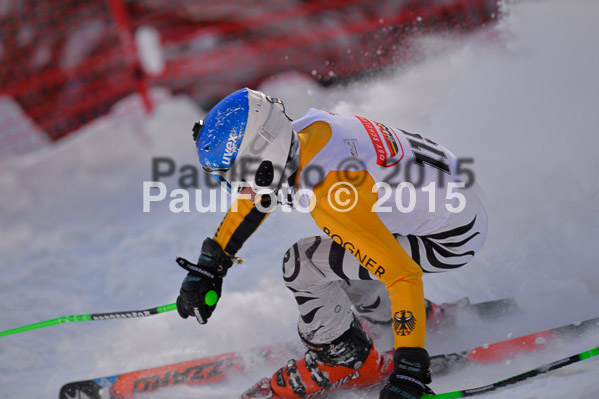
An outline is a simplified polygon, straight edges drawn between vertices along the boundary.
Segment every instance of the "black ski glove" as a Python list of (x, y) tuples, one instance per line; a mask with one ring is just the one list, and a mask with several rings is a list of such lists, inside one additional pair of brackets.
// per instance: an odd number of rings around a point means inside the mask
[(183, 281), (177, 301), (177, 309), (180, 316), (185, 319), (190, 316), (195, 316), (200, 324), (205, 324), (212, 314), (221, 295), (223, 278), (232, 264), (232, 258), (225, 253), (217, 242), (210, 238), (206, 238), (203, 243), (201, 253), (197, 265), (190, 262), (182, 258), (177, 258), (177, 263), (189, 272)]
[(410, 348), (406, 347), (397, 349), (394, 354), (394, 370), (385, 386), (380, 393), (379, 399), (420, 399), (423, 393), (433, 394), (432, 390), (425, 384), (431, 383), (430, 372), (430, 361), (429, 356), (426, 350), (422, 348)]

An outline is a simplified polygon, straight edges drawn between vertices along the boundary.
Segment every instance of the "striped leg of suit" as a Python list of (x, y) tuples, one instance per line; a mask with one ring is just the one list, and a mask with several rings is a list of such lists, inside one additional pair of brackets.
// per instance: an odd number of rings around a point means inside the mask
[(329, 343), (348, 330), (353, 319), (351, 304), (355, 306), (357, 315), (364, 315), (372, 320), (387, 321), (391, 319), (390, 301), (385, 286), (366, 270), (360, 266), (356, 258), (327, 236), (314, 236), (301, 239), (286, 252), (283, 262), (283, 274), (286, 285), (294, 295), (300, 311), (298, 326), (300, 334), (307, 340), (316, 344)]

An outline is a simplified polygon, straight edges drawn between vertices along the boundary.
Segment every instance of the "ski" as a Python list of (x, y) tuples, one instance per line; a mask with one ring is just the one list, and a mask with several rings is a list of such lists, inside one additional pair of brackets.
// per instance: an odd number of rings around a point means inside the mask
[(473, 396), (493, 391), (506, 386), (512, 385), (517, 383), (549, 372), (599, 355), (599, 347), (598, 347), (546, 364), (517, 375), (484, 386), (457, 391), (431, 395), (424, 394), (421, 399), (453, 399)]
[(246, 352), (233, 352), (186, 361), (94, 379), (67, 383), (60, 390), (59, 399), (77, 399), (81, 398), (98, 399), (130, 399), (139, 394), (153, 392), (158, 390), (183, 384), (191, 386), (214, 383), (227, 379), (230, 375), (243, 372), (248, 365), (258, 366), (266, 364), (276, 364), (286, 361), (288, 357), (296, 355), (296, 351), (287, 344), (279, 344), (250, 349)]
[[(250, 365), (254, 368), (264, 365), (280, 365), (290, 358), (297, 357), (301, 352), (301, 347), (297, 344), (284, 343), (276, 345), (270, 345), (241, 352), (233, 352), (140, 370), (105, 377), (67, 383), (60, 389), (59, 399), (70, 399), (84, 397), (92, 399), (128, 399), (139, 393), (150, 392), (180, 385), (199, 385), (220, 382), (235, 374), (243, 373)], [(517, 310), (515, 303), (507, 298), (493, 301), (472, 304), (460, 300), (454, 307), (459, 310), (470, 311), (475, 315), (483, 320), (494, 319), (511, 314)], [(464, 358), (464, 354), (458, 353), (437, 356), (433, 357), (434, 368), (437, 373), (447, 370), (460, 359)]]

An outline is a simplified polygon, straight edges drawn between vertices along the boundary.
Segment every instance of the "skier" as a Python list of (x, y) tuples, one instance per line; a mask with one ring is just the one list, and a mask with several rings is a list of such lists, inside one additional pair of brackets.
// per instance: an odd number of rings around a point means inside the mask
[[(198, 264), (182, 264), (189, 272), (182, 284), (177, 302), (179, 314), (184, 318), (195, 317), (202, 325), (210, 317), (221, 294), (222, 281), (241, 247), (277, 204), (292, 205), (309, 213), (326, 235), (301, 238), (283, 256), (283, 279), (295, 297), (299, 310), (298, 327), (300, 338), (308, 350), (303, 358), (290, 361), (271, 378), (270, 387), (276, 398), (298, 398), (351, 381), (354, 386), (370, 385), (380, 378), (382, 359), (358, 319), (362, 317), (374, 322), (388, 323), (394, 334), (393, 371), (380, 394), (381, 399), (419, 398), (423, 392), (430, 392), (429, 355), (424, 348), (427, 315), (422, 280), (423, 272), (440, 272), (455, 269), (469, 262), (485, 241), (487, 227), (487, 217), (476, 182), (469, 182), (468, 189), (460, 180), (456, 156), (444, 147), (424, 137), (358, 116), (347, 116), (311, 109), (299, 120), (293, 121), (287, 116), (283, 102), (260, 92), (244, 88), (224, 98), (194, 128), (194, 136), (202, 168), (221, 182), (227, 190), (241, 193), (212, 238), (204, 240)], [(246, 167), (253, 162), (258, 165), (254, 168)]]

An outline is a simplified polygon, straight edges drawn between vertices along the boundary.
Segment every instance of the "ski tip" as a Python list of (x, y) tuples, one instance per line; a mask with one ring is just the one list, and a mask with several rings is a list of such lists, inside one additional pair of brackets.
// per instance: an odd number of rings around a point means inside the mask
[(520, 309), (516, 301), (512, 298), (503, 298), (485, 302), (481, 302), (470, 305), (470, 306), (479, 317), (485, 320), (493, 320), (499, 317), (516, 314)]
[(102, 388), (99, 384), (92, 380), (88, 380), (86, 381), (81, 381), (69, 383), (65, 384), (60, 390), (59, 395), (59, 399), (87, 398), (92, 399), (102, 399), (101, 392), (102, 392)]

